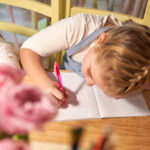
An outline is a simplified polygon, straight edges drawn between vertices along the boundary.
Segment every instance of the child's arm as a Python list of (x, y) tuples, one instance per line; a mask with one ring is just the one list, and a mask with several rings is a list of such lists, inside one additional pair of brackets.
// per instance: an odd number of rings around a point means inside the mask
[(65, 98), (67, 94), (68, 96), (67, 91), (66, 93), (65, 91), (66, 95), (63, 95), (63, 94), (59, 89), (58, 83), (50, 79), (43, 67), (42, 68), (41, 61), (41, 57), (37, 54), (31, 50), (29, 49), (21, 48), (20, 51), (20, 56), (23, 67), (27, 73), (28, 75), (33, 81), (36, 85), (49, 94), (52, 99), (53, 100), (55, 104), (59, 106), (64, 98)]
[[(47, 74), (43, 68), (41, 64), (41, 57), (50, 56), (56, 53), (69, 48), (78, 42), (84, 34), (85, 29), (85, 24), (86, 23), (82, 22), (83, 18), (81, 14), (75, 16), (61, 20), (54, 24), (44, 29), (28, 38), (23, 44), (20, 50), (20, 56), (21, 62), (25, 71), (26, 71), (29, 77), (41, 88), (45, 91), (48, 92), (55, 102), (59, 102), (59, 100), (63, 100), (64, 99), (64, 95), (62, 94), (58, 88), (58, 83), (50, 79)], [(67, 92), (64, 94), (68, 95)]]

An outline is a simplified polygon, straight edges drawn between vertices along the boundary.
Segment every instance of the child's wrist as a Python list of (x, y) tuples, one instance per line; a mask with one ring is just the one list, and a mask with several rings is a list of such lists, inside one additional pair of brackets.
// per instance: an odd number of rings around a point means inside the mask
[(50, 90), (51, 90), (56, 87), (57, 87), (57, 82), (53, 80), (49, 79), (51, 80), (46, 81), (43, 85), (43, 89), (45, 89), (45, 91)]

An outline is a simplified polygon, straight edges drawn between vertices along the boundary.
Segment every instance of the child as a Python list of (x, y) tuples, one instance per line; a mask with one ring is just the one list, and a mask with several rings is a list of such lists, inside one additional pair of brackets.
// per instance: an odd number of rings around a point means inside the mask
[(13, 44), (11, 44), (7, 42), (3, 39), (1, 35), (0, 36), (0, 66), (1, 64), (4, 65), (2, 64), (8, 65), (14, 68), (18, 69), (20, 68), (19, 63), (17, 56), (15, 52), (15, 48), (14, 48)]
[[(67, 94), (67, 90), (65, 95), (59, 91), (57, 83), (49, 78), (41, 65), (40, 56), (48, 56), (65, 49), (66, 53), (63, 60), (64, 61), (63, 66), (66, 69), (74, 71), (85, 78), (87, 85), (91, 86), (95, 84), (106, 93), (110, 95), (115, 97), (122, 96), (126, 95), (138, 89), (148, 81), (149, 81), (150, 51), (150, 30), (144, 26), (133, 24), (122, 25), (113, 15), (100, 16), (96, 15), (83, 14), (79, 14), (62, 20), (51, 26), (46, 28), (38, 33), (29, 38), (22, 46), (20, 53), (22, 64), (27, 73), (36, 84), (49, 94), (52, 98), (56, 105), (60, 105), (62, 101)], [(92, 40), (88, 43), (84, 42), (78, 45), (84, 38)], [(94, 36), (93, 40), (90, 39)], [(90, 37), (88, 36), (92, 33)], [(76, 44), (77, 46), (74, 48)]]

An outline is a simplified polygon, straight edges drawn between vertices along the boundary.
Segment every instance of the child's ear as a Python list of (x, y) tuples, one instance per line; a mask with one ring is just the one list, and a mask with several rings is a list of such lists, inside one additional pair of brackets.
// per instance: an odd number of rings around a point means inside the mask
[(104, 41), (106, 37), (106, 33), (105, 32), (101, 34), (98, 38), (97, 42), (98, 44), (102, 44)]

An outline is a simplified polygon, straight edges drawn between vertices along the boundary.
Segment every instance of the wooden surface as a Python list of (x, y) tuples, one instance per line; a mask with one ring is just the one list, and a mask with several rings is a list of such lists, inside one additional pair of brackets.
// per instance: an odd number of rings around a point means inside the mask
[[(149, 116), (145, 116), (143, 117), (136, 117), (116, 118), (102, 119), (84, 120), (72, 121), (52, 122), (48, 123), (44, 126), (44, 130), (42, 131), (34, 131), (30, 133), (30, 139), (34, 146), (34, 150), (52, 150), (50, 149), (56, 150), (54, 149), (68, 150), (70, 149), (69, 145), (71, 145), (71, 130), (76, 127), (81, 126), (85, 129), (84, 130), (83, 136), (81, 142), (81, 147), (84, 149), (88, 149), (91, 145), (93, 141), (94, 143), (99, 136), (104, 130), (107, 125), (111, 125), (113, 129), (113, 133), (112, 136), (116, 137), (115, 148), (114, 150), (150, 150), (150, 118)], [(143, 92), (144, 97), (146, 101), (148, 105), (150, 102), (150, 90), (149, 92), (148, 90)], [(24, 82), (32, 84), (31, 80), (27, 77), (25, 77), (25, 81)]]
[[(45, 125), (44, 131), (40, 132), (32, 132), (30, 135), (31, 142), (32, 141), (48, 142), (51, 143), (65, 145), (70, 145), (71, 143), (71, 136), (70, 132), (72, 128), (79, 126), (83, 126), (85, 131), (84, 132), (81, 144), (81, 147), (87, 148), (87, 149), (91, 146), (92, 142), (96, 141), (96, 140), (103, 131), (106, 126), (107, 125), (111, 125), (113, 128), (113, 133), (112, 135), (116, 137), (115, 149), (113, 150), (149, 150), (150, 148), (150, 117), (131, 117), (129, 118), (124, 118), (104, 119), (83, 120), (78, 121), (74, 121), (56, 122), (52, 122)], [(43, 146), (43, 150), (44, 150), (44, 144)]]

